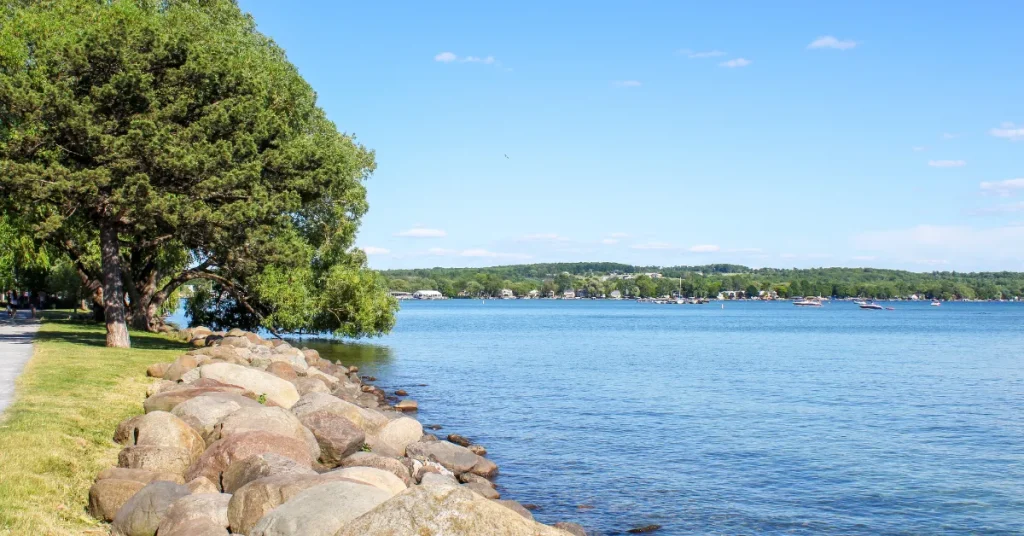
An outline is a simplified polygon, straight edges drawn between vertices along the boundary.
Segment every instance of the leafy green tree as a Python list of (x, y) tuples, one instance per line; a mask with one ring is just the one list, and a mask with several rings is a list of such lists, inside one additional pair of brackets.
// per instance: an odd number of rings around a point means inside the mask
[(363, 182), (374, 169), (373, 154), (336, 129), (316, 104), (316, 95), (272, 41), (256, 31), (254, 22), (230, 0), (177, 0), (168, 2), (70, 0), (22, 4), (0, 15), (0, 204), (23, 219), (38, 239), (68, 255), (89, 288), (101, 289), (109, 346), (128, 346), (126, 301), (143, 327), (154, 329), (155, 315), (178, 286), (199, 279), (214, 283), (206, 301), (195, 297), (193, 311), (232, 311), (234, 326), (298, 331), (329, 331), (352, 336), (386, 332), (393, 326), (396, 303), (387, 295), (384, 280), (366, 268), (365, 255), (352, 247), (359, 222), (367, 207)]
[(746, 286), (745, 293), (746, 298), (757, 298), (759, 295), (759, 289), (757, 285), (753, 283)]

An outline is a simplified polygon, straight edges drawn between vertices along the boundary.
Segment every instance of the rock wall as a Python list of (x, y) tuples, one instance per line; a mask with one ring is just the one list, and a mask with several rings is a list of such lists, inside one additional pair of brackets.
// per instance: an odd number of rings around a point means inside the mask
[(404, 399), (391, 406), (382, 389), (362, 382), (356, 369), (321, 359), (315, 350), (294, 348), (283, 340), (264, 340), (254, 334), (235, 329), (222, 334), (196, 327), (182, 332), (193, 349), (170, 363), (153, 364), (146, 372), (156, 378), (144, 403), (145, 413), (122, 421), (115, 431), (114, 440), (123, 445), (117, 466), (101, 471), (89, 492), (89, 513), (112, 524), (112, 534), (127, 536), (206, 536), (236, 534), (259, 536), (409, 536), (436, 535), (561, 536), (586, 534), (578, 524), (560, 522), (557, 529), (534, 521), (530, 512), (514, 501), (501, 500), (492, 478), (499, 472), (496, 464), (484, 457), (487, 450), (454, 433), (445, 441), (424, 432), (420, 423), (405, 413), (417, 410), (416, 401)]

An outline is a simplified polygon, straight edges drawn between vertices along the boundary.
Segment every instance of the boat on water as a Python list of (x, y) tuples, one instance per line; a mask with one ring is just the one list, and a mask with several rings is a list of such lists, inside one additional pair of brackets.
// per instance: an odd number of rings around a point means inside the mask
[(874, 303), (865, 303), (858, 306), (862, 309), (875, 310), (882, 310), (883, 308), (882, 306)]
[(930, 305), (934, 307), (936, 307), (941, 306), (941, 302), (937, 301), (938, 300), (933, 300)]
[(868, 303), (867, 301), (863, 300), (856, 300), (853, 302), (857, 305), (862, 306)]
[(819, 307), (823, 304), (820, 299), (812, 298), (806, 298), (793, 302), (794, 306), (811, 307)]

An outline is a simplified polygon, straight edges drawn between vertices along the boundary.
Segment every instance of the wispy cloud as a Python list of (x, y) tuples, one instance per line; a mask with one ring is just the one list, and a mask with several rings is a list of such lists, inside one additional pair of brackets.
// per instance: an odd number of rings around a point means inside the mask
[(945, 259), (957, 259), (958, 264), (973, 263), (972, 268), (983, 266), (987, 269), (997, 269), (1017, 265), (1024, 260), (1024, 225), (1009, 225), (983, 228), (968, 226), (946, 226), (922, 224), (914, 227), (862, 233), (853, 237), (852, 242), (853, 247), (868, 254), (883, 253), (888, 257), (923, 264), (943, 264)]
[(614, 238), (606, 238), (601, 240), (601, 243), (607, 245), (614, 245), (619, 243), (619, 240)]
[(999, 181), (985, 181), (980, 183), (980, 187), (984, 194), (998, 195), (1002, 197), (1008, 197), (1020, 190), (1024, 189), (1024, 178), (1016, 178)]
[(535, 233), (524, 235), (519, 238), (520, 241), (545, 242), (564, 242), (569, 240), (568, 238), (557, 234), (558, 233)]
[(635, 80), (620, 80), (618, 81), (613, 81), (612, 85), (616, 87), (632, 88), (633, 87), (642, 87), (642, 82)]
[(491, 258), (525, 259), (531, 258), (530, 255), (510, 253), (502, 253), (480, 248), (462, 250), (459, 254), (459, 256), (466, 257)]
[(928, 165), (932, 167), (943, 168), (965, 167), (966, 161), (962, 160), (929, 160)]
[(447, 63), (477, 63), (489, 65), (501, 65), (494, 56), (474, 56), (472, 55), (461, 57), (454, 53), (446, 51), (433, 56), (436, 62)]
[(1020, 127), (1010, 122), (1003, 122), (999, 128), (994, 128), (990, 130), (990, 134), (995, 137), (1007, 139), (1013, 141), (1019, 141), (1024, 140), (1024, 127)]
[(625, 238), (629, 236), (627, 233), (621, 232), (614, 232), (616, 233), (611, 233), (609, 236), (613, 238)]
[(390, 253), (390, 250), (385, 248), (371, 246), (366, 247), (360, 248), (368, 255), (385, 255)]
[(724, 56), (726, 52), (718, 50), (700, 51), (696, 51), (689, 49), (679, 49), (677, 53), (692, 59), (701, 59)]
[(856, 41), (850, 40), (842, 40), (830, 35), (825, 36), (821, 36), (810, 43), (807, 47), (807, 49), (830, 49), (847, 50), (855, 48), (858, 44)]
[(730, 68), (737, 68), (749, 66), (753, 61), (743, 58), (737, 58), (730, 60), (726, 61), (719, 64), (720, 66)]
[(444, 230), (420, 227), (413, 227), (413, 228), (400, 231), (394, 236), (416, 238), (442, 238), (448, 235)]
[(975, 215), (995, 214), (1006, 213), (1014, 213), (1024, 211), (1024, 202), (1018, 202), (1016, 203), (1007, 203), (980, 209), (971, 212), (968, 214)]
[(631, 246), (632, 249), (643, 250), (664, 250), (675, 249), (675, 246), (669, 243), (653, 241), (653, 242), (642, 243), (640, 244), (635, 244)]
[(927, 147), (921, 146), (916, 146), (912, 148), (913, 151), (918, 152), (922, 152), (927, 150)]
[(704, 244), (702, 245), (695, 245), (689, 248), (689, 251), (695, 253), (708, 253), (719, 252), (721, 248), (718, 245)]
[(955, 139), (961, 136), (958, 134), (946, 132), (941, 135), (941, 138), (947, 140)]

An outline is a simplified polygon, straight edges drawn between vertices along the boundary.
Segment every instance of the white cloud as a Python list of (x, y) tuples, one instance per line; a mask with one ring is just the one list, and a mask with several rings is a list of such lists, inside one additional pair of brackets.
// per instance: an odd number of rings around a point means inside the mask
[(451, 52), (443, 52), (435, 55), (434, 60), (443, 63), (451, 63), (455, 62), (462, 63), (478, 63), (488, 65), (501, 65), (494, 56), (489, 55), (484, 57), (471, 55), (463, 57), (461, 57)]
[(692, 59), (700, 59), (724, 56), (726, 52), (718, 50), (702, 51), (695, 51), (688, 49), (681, 49), (677, 53)]
[(913, 151), (918, 152), (922, 152), (927, 150), (927, 147), (921, 146), (916, 146), (912, 148)]
[(1012, 213), (1024, 211), (1024, 202), (1013, 203), (1001, 204), (996, 206), (988, 207), (971, 212), (972, 215), (1005, 213)]
[(450, 52), (444, 52), (437, 54), (433, 59), (438, 62), (448, 63), (456, 61), (458, 57), (454, 53)]
[(629, 236), (627, 233), (621, 232), (614, 232), (616, 233), (611, 233), (609, 236), (613, 238), (625, 238)]
[(507, 253), (503, 253), (495, 252), (480, 248), (465, 249), (459, 253), (459, 256), (466, 257), (489, 258), (529, 259), (530, 255)]
[(855, 41), (851, 40), (840, 40), (833, 36), (829, 35), (820, 37), (811, 42), (807, 47), (807, 49), (831, 49), (846, 50), (854, 48), (859, 44)]
[(416, 227), (409, 229), (397, 232), (395, 236), (417, 238), (443, 238), (448, 234), (444, 231), (445, 230), (419, 227)]
[(981, 190), (985, 193), (996, 195), (1003, 197), (1008, 197), (1012, 195), (1018, 190), (1024, 189), (1024, 178), (1017, 178), (998, 181), (987, 181), (979, 183)]
[(695, 245), (689, 248), (689, 251), (695, 253), (711, 253), (720, 251), (720, 247), (717, 245), (704, 244), (706, 245)]
[(1019, 141), (1024, 140), (1024, 127), (1015, 126), (1014, 123), (1006, 122), (1003, 122), (999, 128), (994, 128), (990, 130), (990, 134), (995, 137), (1008, 139), (1012, 141)]
[(640, 244), (636, 244), (631, 246), (632, 249), (643, 250), (664, 250), (673, 249), (676, 247), (668, 243), (654, 241)]
[(454, 250), (442, 248), (434, 248), (430, 248), (426, 251), (432, 255), (442, 256), (451, 255), (458, 253)]
[(966, 165), (966, 161), (962, 160), (931, 160), (927, 162), (930, 167), (945, 168), (962, 167)]
[(601, 241), (603, 244), (610, 245), (618, 244), (619, 240), (618, 239), (610, 238), (606, 238)]
[(382, 255), (389, 254), (390, 250), (385, 248), (370, 246), (361, 248), (367, 255)]
[(613, 85), (617, 87), (638, 87), (642, 86), (642, 82), (635, 80), (623, 80), (619, 81), (613, 81)]
[(958, 138), (959, 136), (958, 134), (950, 133), (942, 133), (941, 138), (944, 139), (949, 140)]
[(752, 63), (752, 61), (744, 58), (738, 58), (730, 60), (718, 64), (723, 67), (732, 68), (746, 67)]
[(564, 237), (555, 233), (537, 233), (525, 235), (519, 238), (520, 241), (528, 241), (551, 242), (564, 242), (570, 240), (566, 237)]

